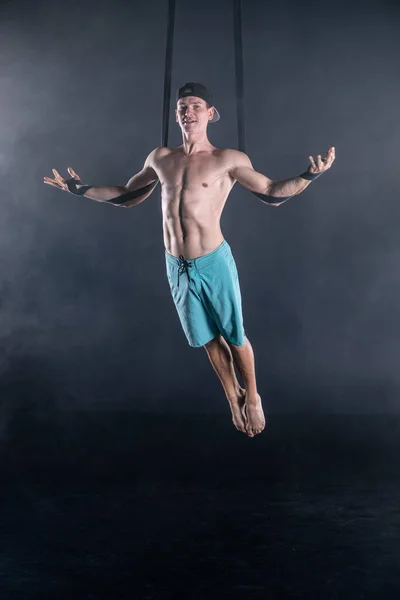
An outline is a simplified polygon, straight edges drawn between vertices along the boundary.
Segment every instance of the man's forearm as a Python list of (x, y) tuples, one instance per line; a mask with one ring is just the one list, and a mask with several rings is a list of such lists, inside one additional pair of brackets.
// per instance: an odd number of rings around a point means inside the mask
[[(296, 177), (279, 181), (273, 181), (269, 180), (266, 193), (259, 193), (252, 190), (252, 192), (264, 202), (273, 206), (278, 206), (294, 196), (299, 194), (313, 181), (321, 176), (326, 170), (330, 168), (335, 158), (335, 150), (332, 146), (324, 159), (319, 154), (317, 157), (317, 162), (316, 164), (312, 156), (308, 156), (311, 163), (307, 170)], [(271, 198), (276, 199), (271, 201)]]
[(128, 208), (139, 204), (149, 196), (160, 181), (157, 179), (150, 183), (135, 190), (130, 190), (125, 186), (106, 186), (100, 187), (84, 185), (76, 176), (66, 180), (64, 180), (70, 193), (80, 196), (85, 196), (96, 201), (109, 203), (115, 206), (120, 206)]
[(274, 181), (270, 187), (268, 195), (278, 198), (286, 198), (291, 197), (300, 193), (307, 188), (311, 181), (298, 176), (298, 177), (282, 180)]
[[(128, 192), (128, 190), (122, 186), (104, 186), (100, 187), (92, 186), (83, 194), (87, 198), (101, 202), (106, 202)], [(81, 186), (77, 185), (78, 189)]]

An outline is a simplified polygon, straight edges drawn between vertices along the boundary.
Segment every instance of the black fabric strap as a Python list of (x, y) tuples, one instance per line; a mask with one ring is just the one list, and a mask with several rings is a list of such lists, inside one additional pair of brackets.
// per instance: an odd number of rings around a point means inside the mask
[(256, 192), (252, 192), (252, 193), (264, 202), (270, 204), (275, 204), (282, 203), (288, 200), (294, 196), (283, 197), (276, 197), (265, 194), (258, 193)]
[[(84, 195), (85, 192), (89, 189), (95, 186), (90, 186), (84, 185), (82, 181), (74, 178), (70, 179), (64, 180), (67, 185), (69, 192), (75, 195), (80, 196)], [(81, 187), (78, 190), (77, 185), (78, 183)]]
[(130, 200), (135, 199), (151, 191), (153, 191), (159, 182), (158, 179), (153, 182), (143, 187), (133, 191), (130, 191), (105, 202), (116, 205), (121, 205)]
[[(233, 4), (234, 44), (235, 66), (236, 89), (237, 111), (238, 150), (246, 153), (245, 117), (244, 106), (244, 76), (243, 55), (242, 32), (242, 15), (241, 0), (232, 0)], [(279, 198), (253, 192), (252, 193), (265, 202), (273, 204), (285, 202), (294, 196), (283, 197)], [(307, 171), (298, 176), (304, 179), (312, 181), (318, 178), (323, 173), (313, 174)]]
[(175, 0), (169, 0), (167, 37), (166, 46), (165, 71), (164, 78), (163, 114), (162, 125), (161, 145), (164, 147), (168, 147), (169, 120), (171, 88), (172, 65), (173, 53), (174, 30), (175, 12)]
[(316, 174), (312, 173), (308, 170), (307, 171), (303, 173), (300, 175), (298, 176), (300, 177), (307, 180), (313, 181), (323, 174), (325, 172), (317, 173)]
[(244, 78), (243, 55), (242, 32), (242, 19), (241, 0), (233, 0), (234, 39), (235, 69), (236, 88), (237, 110), (237, 122), (238, 144), (238, 149), (243, 152), (246, 152), (245, 116), (244, 105)]

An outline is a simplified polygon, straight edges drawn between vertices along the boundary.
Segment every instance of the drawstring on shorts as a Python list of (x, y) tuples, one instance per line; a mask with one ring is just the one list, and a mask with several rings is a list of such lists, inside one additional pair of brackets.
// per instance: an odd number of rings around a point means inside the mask
[(178, 288), (179, 286), (179, 279), (180, 275), (186, 272), (189, 282), (191, 281), (191, 280), (188, 267), (192, 267), (192, 263), (186, 260), (183, 255), (179, 255), (179, 259), (178, 280)]

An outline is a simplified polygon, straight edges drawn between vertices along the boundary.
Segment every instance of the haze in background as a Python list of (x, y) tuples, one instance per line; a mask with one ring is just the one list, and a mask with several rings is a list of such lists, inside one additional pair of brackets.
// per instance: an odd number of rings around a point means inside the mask
[[(189, 348), (172, 301), (165, 272), (159, 187), (145, 203), (128, 211), (70, 195), (42, 184), (54, 166), (64, 177), (70, 165), (87, 185), (123, 185), (141, 168), (148, 153), (160, 144), (167, 8), (165, 0), (150, 0), (137, 6), (117, 0), (109, 2), (16, 2), (2, 7), (1, 24), (0, 108), (1, 112), (0, 159), (1, 212), (0, 231), (0, 310), (2, 413), (6, 423), (13, 409), (33, 406), (45, 410), (107, 407), (148, 411), (219, 412), (226, 409), (222, 388), (203, 350)], [(337, 157), (332, 169), (300, 195), (275, 210), (236, 184), (222, 216), (222, 230), (236, 257), (242, 292), (245, 329), (255, 351), (259, 390), (269, 412), (324, 411), (397, 412), (399, 408), (400, 292), (399, 102), (400, 10), (395, 3), (365, 2), (362, 9), (343, 0), (331, 5), (310, 2), (302, 6), (293, 1), (264, 3), (246, 0), (243, 9), (247, 150), (255, 168), (275, 180), (296, 176), (307, 168), (309, 155), (323, 154), (334, 144)], [(210, 141), (219, 147), (237, 147), (231, 2), (186, 3), (177, 1), (172, 108), (175, 89), (187, 81), (200, 81), (211, 87), (222, 121), (209, 127)], [(170, 145), (181, 144), (180, 133), (171, 110)]]

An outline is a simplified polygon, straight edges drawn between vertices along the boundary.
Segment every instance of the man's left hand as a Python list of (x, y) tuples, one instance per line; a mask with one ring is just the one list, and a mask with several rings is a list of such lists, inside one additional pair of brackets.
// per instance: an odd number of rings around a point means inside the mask
[(321, 158), (321, 154), (317, 156), (315, 162), (312, 156), (308, 157), (311, 164), (308, 169), (310, 173), (315, 174), (321, 173), (325, 171), (330, 168), (333, 163), (335, 159), (335, 149), (333, 146), (329, 148), (325, 158)]

